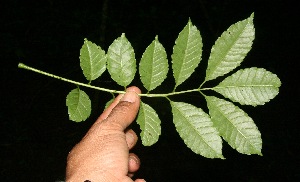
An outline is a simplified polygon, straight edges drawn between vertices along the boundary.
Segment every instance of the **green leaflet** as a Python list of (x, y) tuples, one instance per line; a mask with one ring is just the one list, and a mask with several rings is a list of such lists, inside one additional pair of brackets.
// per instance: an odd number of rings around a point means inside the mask
[(77, 88), (75, 89), (74, 89), (70, 92), (69, 93), (66, 98), (66, 104), (68, 108), (69, 119), (73, 121), (80, 122), (85, 120), (90, 116), (91, 110), (91, 102), (87, 94), (83, 91), (78, 88)]
[(256, 154), (261, 155), (262, 142), (261, 135), (257, 127), (251, 118), (242, 110), (236, 106), (232, 103), (212, 96), (207, 96), (206, 99), (208, 106), (210, 115), (215, 127), (216, 127), (222, 137), (228, 142), (231, 147), (235, 149), (239, 152), (245, 154)]
[(141, 59), (139, 67), (139, 71), (141, 80), (145, 88), (149, 91), (153, 90), (163, 82), (167, 76), (168, 70), (168, 64), (167, 55), (164, 48), (160, 42), (158, 41), (158, 37), (156, 36), (154, 41), (147, 47)]
[(174, 90), (182, 83), (188, 78), (190, 77), (193, 72), (194, 72), (196, 67), (197, 67), (201, 60), (202, 52), (202, 39), (199, 31), (196, 26), (192, 25), (192, 22), (189, 20), (188, 24), (184, 27), (184, 29), (180, 32), (178, 37), (175, 42), (175, 46), (173, 47), (172, 62), (173, 75), (175, 79), (175, 83), (176, 83)]
[(245, 57), (250, 50), (254, 39), (255, 29), (254, 31), (253, 19), (254, 15), (253, 12), (248, 19), (238, 22), (229, 27), (217, 40), (211, 50), (211, 53), (208, 62), (205, 81), (212, 80), (229, 72), (238, 67)]
[(130, 43), (125, 36), (124, 32), (119, 38), (118, 38), (109, 46), (107, 54), (107, 68), (110, 74), (112, 79), (120, 85), (125, 87), (129, 85), (132, 81), (135, 75), (136, 71), (136, 61), (134, 52), (133, 48)]
[(224, 159), (222, 152), (222, 140), (218, 132), (214, 126), (209, 116), (201, 109), (189, 104), (181, 102), (174, 102), (170, 101), (171, 107), (172, 107), (173, 119), (176, 129), (180, 136), (184, 141), (187, 146), (194, 152), (208, 158), (220, 158)]
[(161, 125), (160, 127), (161, 122), (155, 110), (150, 106), (149, 105), (142, 102), (141, 101), (140, 106), (139, 113), (137, 119), (137, 123), (139, 124), (142, 131), (140, 135), (141, 136), (142, 144), (145, 146), (150, 146), (157, 142), (161, 133)]
[(81, 49), (80, 50), (80, 64), (81, 68), (83, 71), (83, 73), (87, 80), (91, 81), (94, 80), (100, 76), (106, 69), (106, 58), (105, 53), (100, 47), (95, 44), (91, 42), (86, 39), (84, 39), (84, 43)]
[(254, 106), (258, 105), (262, 105), (267, 102), (274, 98), (279, 92), (279, 88), (281, 84), (280, 79), (274, 74), (262, 68), (258, 68), (252, 67), (254, 68), (249, 68), (237, 71), (237, 72), (223, 80), (219, 85), (212, 89), (221, 94), (225, 97), (230, 99), (233, 101), (238, 102), (243, 105), (250, 105)]

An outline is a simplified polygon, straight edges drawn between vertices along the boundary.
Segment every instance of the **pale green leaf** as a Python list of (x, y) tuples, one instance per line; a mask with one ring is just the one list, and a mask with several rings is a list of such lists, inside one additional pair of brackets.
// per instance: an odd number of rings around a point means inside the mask
[(281, 84), (280, 79), (274, 74), (262, 68), (252, 67), (254, 68), (249, 68), (237, 71), (237, 72), (223, 80), (219, 85), (212, 89), (221, 94), (225, 97), (230, 99), (233, 101), (238, 102), (243, 105), (250, 105), (254, 106), (258, 105), (262, 105), (267, 102), (274, 98), (279, 92), (279, 88)]
[(150, 106), (149, 105), (142, 102), (141, 101), (139, 112), (137, 119), (137, 122), (140, 126), (141, 132), (140, 137), (141, 135), (142, 144), (145, 146), (150, 146), (157, 142), (161, 133), (161, 125), (160, 127), (161, 122), (155, 110)]
[(214, 126), (208, 114), (207, 114), (201, 109), (189, 104), (181, 102), (174, 102), (170, 101), (172, 109), (173, 117), (173, 121), (175, 125), (176, 129), (180, 136), (184, 141), (189, 148), (196, 153), (208, 158), (224, 158), (222, 154), (222, 140), (218, 132)]
[(70, 92), (69, 93), (66, 98), (66, 104), (68, 108), (69, 119), (73, 121), (80, 122), (85, 120), (90, 116), (91, 110), (91, 101), (86, 93), (78, 88), (74, 89)]
[(81, 49), (80, 50), (80, 64), (81, 68), (83, 71), (83, 73), (87, 80), (91, 81), (97, 79), (106, 69), (106, 58), (105, 53), (100, 47), (95, 44), (91, 42), (86, 39), (84, 39), (84, 43)]
[(188, 24), (184, 27), (184, 29), (180, 32), (178, 37), (175, 42), (174, 49), (173, 47), (172, 61), (173, 77), (174, 75), (176, 85), (174, 90), (175, 90), (177, 86), (184, 82), (186, 79), (190, 77), (193, 72), (194, 72), (196, 67), (197, 67), (201, 60), (202, 52), (202, 39), (199, 31), (196, 26), (192, 25), (192, 22), (189, 20)]
[(136, 61), (135, 57), (134, 50), (130, 43), (125, 36), (124, 32), (119, 38), (118, 38), (109, 46), (107, 54), (107, 68), (110, 74), (112, 79), (120, 85), (125, 87), (129, 85), (132, 81), (134, 78), (136, 71)]
[(233, 104), (233, 103), (211, 96), (206, 98), (210, 115), (215, 127), (216, 127), (220, 134), (224, 139), (224, 140), (228, 142), (231, 147), (235, 149), (239, 152), (245, 154), (256, 154), (261, 155), (262, 143), (261, 135), (257, 127), (252, 119), (242, 110)]
[(163, 82), (167, 76), (168, 70), (168, 64), (167, 55), (165, 50), (161, 43), (158, 40), (157, 36), (156, 36), (154, 41), (146, 48), (145, 52), (144, 52), (139, 65), (139, 71), (141, 80), (145, 88), (149, 91), (153, 90)]
[(253, 22), (254, 13), (249, 18), (231, 25), (217, 40), (212, 48), (210, 56), (208, 62), (205, 81), (212, 80), (229, 72), (239, 66), (244, 59), (247, 54), (251, 49), (253, 42), (255, 32)]

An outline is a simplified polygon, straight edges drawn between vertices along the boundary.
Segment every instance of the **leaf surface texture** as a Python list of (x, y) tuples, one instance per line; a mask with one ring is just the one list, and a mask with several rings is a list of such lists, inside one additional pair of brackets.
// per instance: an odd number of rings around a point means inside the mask
[(140, 137), (141, 135), (142, 144), (145, 146), (150, 146), (157, 142), (161, 133), (161, 125), (160, 127), (161, 122), (155, 110), (150, 106), (149, 105), (142, 102), (141, 101), (139, 112), (137, 119), (137, 122), (140, 126), (141, 132)]
[(176, 129), (180, 136), (184, 141), (187, 146), (194, 152), (208, 158), (224, 158), (222, 154), (222, 140), (218, 132), (214, 126), (208, 114), (207, 114), (201, 109), (189, 104), (182, 102), (176, 102), (170, 101), (172, 109), (173, 117), (173, 121), (175, 125)]
[(258, 68), (252, 67), (254, 68), (249, 68), (237, 71), (237, 72), (223, 80), (219, 85), (212, 89), (221, 94), (225, 97), (230, 99), (233, 101), (238, 102), (243, 105), (250, 105), (254, 106), (258, 105), (262, 105), (274, 98), (279, 92), (279, 88), (281, 84), (280, 79), (274, 74), (262, 68)]
[(196, 26), (192, 25), (191, 21), (188, 22), (188, 23), (181, 32), (180, 32), (178, 37), (175, 42), (175, 45), (173, 49), (172, 59), (172, 63), (173, 75), (175, 79), (175, 84), (176, 82), (175, 88), (182, 83), (188, 78), (190, 77), (193, 72), (194, 72), (196, 67), (197, 67), (201, 60), (202, 52), (202, 39), (199, 31)]
[(107, 56), (107, 68), (110, 74), (112, 79), (120, 85), (125, 87), (129, 85), (132, 81), (134, 78), (136, 71), (136, 61), (134, 52), (133, 48), (130, 43), (125, 36), (125, 34), (123, 34), (118, 38), (109, 46)]
[(206, 98), (209, 110), (210, 115), (215, 127), (217, 128), (220, 134), (224, 139), (224, 140), (228, 142), (231, 147), (235, 149), (239, 152), (245, 154), (257, 154), (261, 155), (262, 142), (261, 135), (257, 127), (251, 118), (242, 110), (236, 106), (232, 103), (212, 96), (207, 96)]
[(154, 41), (147, 47), (141, 59), (139, 67), (139, 71), (141, 80), (145, 88), (149, 91), (153, 90), (163, 82), (167, 76), (168, 70), (168, 64), (167, 55), (165, 50), (161, 43), (159, 42), (157, 36)]
[(82, 47), (80, 50), (80, 64), (81, 68), (83, 71), (83, 73), (87, 80), (91, 81), (94, 80), (100, 76), (106, 69), (106, 58), (105, 51), (102, 50), (101, 47), (100, 47), (93, 43), (85, 39)]
[(212, 80), (229, 72), (238, 67), (245, 57), (250, 50), (253, 43), (254, 37), (255, 32), (253, 22), (253, 13), (248, 19), (238, 22), (229, 27), (217, 40), (212, 48), (210, 56), (208, 62), (205, 81)]
[(66, 104), (68, 108), (69, 119), (73, 121), (80, 122), (85, 120), (90, 116), (91, 110), (91, 102), (87, 94), (83, 91), (78, 88), (76, 88), (69, 92), (69, 93), (66, 98)]

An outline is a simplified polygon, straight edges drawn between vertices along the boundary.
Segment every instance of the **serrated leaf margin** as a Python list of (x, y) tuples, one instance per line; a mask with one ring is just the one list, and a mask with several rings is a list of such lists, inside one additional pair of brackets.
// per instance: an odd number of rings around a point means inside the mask
[(90, 116), (91, 110), (91, 101), (86, 93), (78, 88), (77, 88), (70, 91), (66, 98), (66, 105), (68, 108), (69, 119), (76, 122), (80, 122), (85, 120)]
[(176, 129), (180, 136), (184, 141), (187, 146), (194, 152), (208, 158), (219, 158), (224, 159), (222, 152), (222, 140), (217, 130), (213, 125), (213, 123), (210, 118), (208, 114), (205, 113), (202, 109), (186, 103), (182, 102), (176, 102), (170, 101), (171, 107), (172, 107), (173, 121), (175, 125)]
[(240, 21), (232, 25), (224, 32), (222, 34), (217, 40), (211, 49), (211, 53), (208, 61), (208, 65), (206, 70), (206, 74), (205, 81), (212, 80), (220, 76), (222, 76), (228, 73), (240, 65), (249, 51), (251, 50), (254, 38), (255, 31), (253, 21), (254, 14), (252, 13), (250, 17), (242, 21)]
[(226, 78), (218, 85), (212, 89), (221, 94), (225, 97), (235, 102), (237, 102), (243, 105), (253, 105), (251, 106), (263, 105), (267, 102), (274, 98), (279, 92), (279, 87), (281, 86), (281, 82), (279, 78), (274, 74), (262, 68), (251, 67), (253, 68), (249, 68), (238, 70), (237, 72)]
[(210, 115), (215, 127), (216, 127), (220, 134), (223, 138), (232, 148), (243, 154), (248, 154), (246, 155), (255, 154), (261, 155), (262, 143), (261, 134), (251, 117), (247, 116), (249, 115), (232, 103), (216, 97), (212, 96), (205, 96), (209, 110)]
[(161, 122), (155, 110), (149, 105), (141, 101), (138, 116), (136, 121), (140, 126), (141, 131), (140, 136), (141, 136), (142, 144), (145, 146), (150, 146), (154, 144), (158, 141), (159, 137), (161, 134), (161, 125), (160, 127)]

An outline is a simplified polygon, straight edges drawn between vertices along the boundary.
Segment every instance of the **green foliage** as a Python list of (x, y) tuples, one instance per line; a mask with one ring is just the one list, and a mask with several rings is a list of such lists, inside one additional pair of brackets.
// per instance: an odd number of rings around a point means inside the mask
[(130, 43), (125, 36), (124, 32), (119, 38), (118, 38), (109, 46), (107, 54), (107, 67), (108, 71), (110, 74), (112, 79), (120, 85), (125, 87), (129, 85), (133, 79), (135, 75), (136, 71), (136, 63), (134, 51)]
[(141, 136), (142, 142), (144, 146), (150, 146), (157, 142), (160, 134), (161, 134), (161, 129), (160, 124), (161, 122), (155, 110), (150, 106), (149, 105), (142, 102), (141, 101), (139, 112), (137, 119), (137, 123), (140, 125), (141, 131), (142, 129)]
[(195, 68), (197, 67), (201, 60), (202, 50), (202, 39), (200, 33), (200, 31), (195, 27), (197, 26), (193, 26), (191, 21), (189, 21), (187, 25), (184, 28), (179, 34), (178, 38), (176, 39), (174, 49), (173, 47), (172, 61), (173, 73), (175, 80), (176, 85), (175, 86), (174, 90), (175, 90), (177, 86), (184, 82), (193, 73)]
[(211, 53), (208, 62), (208, 66), (206, 72), (206, 76), (205, 81), (212, 80), (220, 76), (222, 76), (236, 68), (243, 60), (248, 52), (250, 51), (254, 37), (255, 32), (254, 30), (253, 19), (254, 13), (247, 19), (239, 22), (229, 27), (217, 40), (211, 50)]
[(148, 47), (147, 47), (141, 59), (139, 67), (140, 78), (145, 88), (149, 91), (153, 90), (154, 89), (162, 83), (167, 76), (168, 70), (168, 64), (167, 55), (165, 50), (163, 46), (159, 43), (157, 35), (155, 39)]
[(77, 88), (75, 89), (74, 89), (70, 92), (69, 93), (66, 98), (66, 104), (68, 108), (69, 119), (73, 121), (80, 122), (85, 120), (90, 116), (91, 110), (91, 102), (87, 94), (83, 91), (78, 88)]
[(262, 145), (261, 135), (253, 121), (245, 112), (230, 102), (211, 96), (207, 96), (206, 99), (208, 106), (210, 115), (214, 125), (220, 133), (224, 140), (228, 142), (231, 147), (235, 149), (239, 152), (245, 154), (257, 154), (261, 155), (261, 151)]
[(83, 73), (87, 80), (91, 81), (97, 79), (106, 69), (106, 58), (105, 53), (100, 47), (86, 39), (84, 40), (84, 44), (82, 47), (80, 51), (80, 64), (81, 68), (83, 71)]
[(174, 102), (170, 101), (172, 108), (173, 118), (176, 129), (179, 134), (189, 148), (196, 153), (208, 158), (224, 158), (221, 151), (222, 147), (222, 141), (220, 137), (218, 132), (214, 126), (208, 114), (207, 114), (201, 109), (189, 104), (181, 102)]
[[(175, 91), (177, 87), (189, 78), (201, 61), (202, 51), (202, 39), (199, 31), (190, 20), (180, 33), (175, 42), (172, 57), (172, 67), (175, 84), (173, 92), (162, 94), (149, 93), (163, 83), (167, 76), (169, 66), (166, 51), (156, 36), (154, 41), (147, 47), (139, 63), (139, 73), (142, 84), (149, 91), (145, 94), (140, 94), (141, 97), (162, 97), (168, 100), (172, 108), (173, 120), (177, 131), (187, 146), (196, 153), (208, 158), (224, 158), (222, 154), (222, 138), (234, 149), (243, 154), (256, 154), (261, 155), (262, 141), (260, 132), (252, 119), (241, 109), (231, 102), (212, 96), (205, 95), (204, 90), (214, 90), (230, 100), (239, 104), (255, 106), (264, 104), (272, 99), (279, 93), (280, 79), (274, 74), (262, 68), (253, 67), (239, 70), (228, 76), (216, 86), (212, 88), (201, 88), (206, 82), (227, 74), (239, 66), (251, 49), (255, 34), (253, 22), (254, 13), (249, 18), (231, 25), (217, 40), (211, 50), (204, 82), (198, 88), (182, 91)], [(32, 68), (20, 63), (19, 67), (38, 72), (42, 74), (73, 83), (79, 86), (83, 86), (111, 93), (122, 93), (126, 91), (117, 91), (90, 85), (91, 81), (97, 78), (107, 69), (114, 81), (125, 88), (131, 83), (135, 76), (136, 71), (136, 61), (133, 48), (124, 33), (109, 46), (107, 54), (97, 45), (85, 39), (84, 44), (80, 51), (80, 64), (84, 75), (88, 81), (88, 84), (77, 82), (60, 77)], [(155, 110), (142, 100), (137, 120), (140, 126), (142, 143), (147, 147), (157, 142), (161, 133), (161, 122)], [(91, 109), (90, 101), (86, 93), (78, 88), (73, 90), (68, 94), (66, 102), (71, 120), (79, 122), (84, 120), (90, 115)], [(202, 109), (188, 103), (171, 101), (171, 96), (189, 92), (197, 92), (203, 95), (207, 103), (209, 114), (205, 113)], [(106, 107), (114, 100), (107, 101)]]
[(258, 105), (262, 105), (267, 102), (274, 98), (279, 92), (279, 88), (281, 83), (278, 77), (274, 74), (262, 68), (257, 68), (253, 67), (249, 68), (242, 70), (242, 69), (233, 74), (225, 79), (217, 86), (212, 89), (233, 101), (238, 102), (243, 105), (250, 105), (254, 106)]

